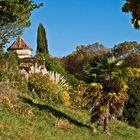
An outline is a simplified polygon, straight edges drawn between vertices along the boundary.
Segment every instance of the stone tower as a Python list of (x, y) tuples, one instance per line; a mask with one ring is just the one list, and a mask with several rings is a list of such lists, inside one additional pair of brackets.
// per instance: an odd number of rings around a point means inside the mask
[(18, 37), (16, 41), (6, 50), (8, 51), (12, 51), (16, 52), (18, 56), (20, 59), (25, 58), (31, 58), (32, 56), (32, 48), (20, 37)]

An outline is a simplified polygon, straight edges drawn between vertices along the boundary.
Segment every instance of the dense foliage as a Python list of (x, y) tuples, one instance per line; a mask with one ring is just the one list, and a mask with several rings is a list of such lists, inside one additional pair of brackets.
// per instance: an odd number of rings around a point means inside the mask
[(0, 55), (0, 69), (12, 71), (16, 72), (17, 70), (18, 72), (19, 66), (19, 62), (17, 54), (13, 52), (7, 53), (3, 53), (3, 51)]
[(74, 77), (75, 76), (67, 72), (66, 71), (62, 65), (61, 62), (60, 58), (54, 57), (47, 55), (45, 55), (45, 66), (48, 71), (53, 71), (59, 73), (64, 76), (66, 80), (67, 80), (69, 84), (75, 86), (73, 85), (78, 85), (79, 84), (79, 80)]
[(45, 57), (46, 62), (45, 60), (45, 65), (47, 69), (47, 70), (51, 71), (49, 70), (57, 72), (63, 75), (67, 74), (66, 73), (63, 67), (61, 66), (60, 59), (56, 57), (52, 57), (47, 55)]
[(54, 103), (63, 103), (70, 104), (70, 99), (68, 91), (69, 90), (69, 86), (66, 82), (64, 78), (65, 77), (63, 77), (59, 74), (57, 73), (51, 72), (45, 75), (37, 74), (32, 74), (29, 79), (29, 89), (34, 92), (36, 92), (33, 94), (37, 94), (38, 97), (44, 101)]
[[(53, 127), (53, 132), (55, 133), (60, 130), (56, 128), (68, 129), (72, 129), (73, 125), (69, 123), (73, 123), (76, 128), (70, 131), (77, 130), (83, 130), (78, 128), (80, 126), (91, 129), (88, 119), (82, 123), (79, 120), (87, 118), (88, 113), (84, 109), (90, 108), (91, 112), (91, 123), (97, 123), (97, 126), (101, 124), (104, 126), (104, 130), (107, 134), (109, 132), (109, 128), (108, 128), (110, 120), (119, 117), (123, 113), (123, 117), (131, 126), (140, 127), (140, 68), (140, 45), (136, 42), (125, 42), (117, 45), (110, 51), (102, 45), (98, 43), (86, 46), (82, 45), (77, 47), (73, 53), (63, 58), (56, 58), (49, 55), (48, 46), (45, 29), (41, 23), (38, 28), (37, 45), (37, 56), (41, 56), (44, 61), (45, 58), (45, 66), (49, 72), (45, 75), (40, 74), (31, 74), (28, 80), (28, 84), (23, 75), (19, 71), (19, 61), (16, 53), (5, 53), (2, 51), (4, 46), (10, 39), (19, 35), (24, 31), (24, 28), (30, 26), (30, 17), (31, 13), (34, 9), (39, 8), (42, 4), (37, 5), (36, 3), (31, 0), (1, 0), (0, 3), (0, 106), (6, 106), (5, 113), (2, 109), (2, 120), (6, 121), (6, 126), (2, 121), (1, 130), (5, 131), (8, 124), (8, 136), (3, 137), (7, 139), (13, 130), (9, 132), (9, 126), (14, 127), (17, 123), (15, 122), (20, 114), (25, 120), (30, 123), (29, 127), (34, 130), (33, 126), (41, 125), (36, 128), (40, 131), (35, 138), (40, 138), (40, 133), (42, 130), (42, 123), (49, 126), (48, 133)], [(140, 29), (140, 9), (140, 3), (136, 0), (126, 0), (123, 9), (124, 12), (132, 12), (132, 23), (136, 29)], [(7, 113), (6, 109), (12, 112), (12, 116), (15, 112), (17, 114), (13, 124), (11, 121), (13, 117), (9, 119), (10, 113), (9, 113), (7, 118), (3, 117)], [(84, 130), (80, 136), (85, 140), (89, 135), (89, 140), (93, 136), (86, 134)], [(58, 107), (62, 105), (73, 106), (77, 111), (73, 111), (65, 106), (63, 106), (64, 110)], [(20, 132), (21, 139), (31, 139), (27, 136)], [(22, 129), (20, 128), (26, 124), (22, 122), (21, 126), (16, 128), (18, 133)], [(65, 131), (64, 134), (70, 136), (71, 133)], [(82, 106), (86, 101), (86, 108)], [(30, 120), (26, 120), (26, 116), (30, 118)], [(78, 117), (73, 119), (72, 115)], [(34, 125), (32, 123), (35, 119), (36, 121)], [(124, 107), (124, 103), (128, 99), (128, 100)], [(124, 79), (127, 75), (128, 80)], [(47, 126), (43, 127), (46, 131)], [(75, 137), (72, 133), (72, 138), (76, 138)], [(29, 135), (32, 136), (31, 130)], [(87, 81), (86, 85), (83, 81)], [(39, 121), (35, 118), (39, 117)], [(46, 119), (49, 120), (46, 124)], [(15, 138), (15, 135), (10, 138)], [(68, 85), (71, 84), (72, 88)], [(56, 104), (56, 107), (52, 106)], [(82, 82), (78, 80), (83, 80)], [(83, 109), (82, 111), (78, 109)], [(30, 122), (31, 118), (32, 122)]]
[(46, 36), (46, 32), (44, 26), (41, 24), (39, 24), (37, 34), (37, 52), (40, 53), (49, 54), (48, 47), (47, 39)]
[(27, 82), (25, 80), (24, 76), (16, 71), (15, 72), (6, 70), (7, 69), (0, 69), (0, 83), (8, 84), (10, 86), (21, 91), (22, 92), (27, 92), (28, 87), (27, 86)]
[(139, 64), (140, 60), (140, 44), (134, 41), (132, 42), (128, 42), (126, 41), (124, 42), (114, 46), (112, 50), (113, 55), (119, 58), (122, 58), (124, 61), (124, 65), (127, 67), (140, 67), (140, 62)]
[(122, 9), (123, 12), (129, 13), (130, 12), (132, 16), (132, 20), (131, 21), (133, 25), (135, 28), (136, 29), (140, 29), (140, 1), (138, 0), (124, 0), (126, 1)]
[(108, 132), (108, 128), (109, 122), (110, 120), (119, 116), (123, 113), (124, 103), (127, 99), (127, 94), (126, 94), (128, 87), (124, 80), (125, 76), (125, 70), (122, 66), (122, 61), (117, 59), (114, 57), (109, 57), (105, 55), (102, 55), (98, 57), (93, 61), (88, 64), (85, 70), (87, 81), (89, 83), (91, 83), (89, 87), (86, 92), (85, 96), (87, 101), (87, 105), (90, 107), (91, 113), (91, 121), (92, 123), (97, 122), (104, 125), (104, 130), (107, 134)]
[(123, 115), (123, 119), (125, 119), (129, 124), (130, 125), (134, 126), (138, 128), (140, 127), (140, 78), (130, 78), (128, 81), (128, 87), (129, 85), (128, 94), (129, 99), (125, 106), (125, 109)]
[(78, 79), (80, 80), (84, 80), (84, 74), (83, 67), (88, 63), (94, 59), (98, 54), (103, 54), (108, 52), (108, 49), (106, 48), (102, 45), (98, 43), (95, 43), (95, 44), (84, 46), (85, 45), (77, 46), (76, 51), (73, 52), (67, 56), (62, 58), (62, 64), (64, 68), (65, 68), (67, 72), (73, 75)]
[(140, 44), (139, 44), (136, 42), (129, 42), (125, 41), (125, 42), (119, 44), (115, 46), (112, 50), (112, 52), (116, 57), (121, 58), (124, 60), (124, 66), (130, 68), (127, 68), (128, 72), (129, 81), (128, 79), (127, 82), (129, 87), (128, 92), (128, 101), (125, 105), (125, 109), (123, 115), (123, 119), (125, 119), (129, 124), (134, 126), (136, 127), (140, 127), (140, 118), (139, 113), (140, 115), (139, 104), (140, 95), (139, 91), (140, 79), (139, 81), (140, 75)]
[(23, 33), (25, 27), (29, 27), (31, 23), (30, 20), (31, 13), (34, 9), (38, 8), (43, 4), (38, 5), (31, 0), (1, 0), (0, 3), (0, 48), (2, 48), (10, 39), (15, 37)]

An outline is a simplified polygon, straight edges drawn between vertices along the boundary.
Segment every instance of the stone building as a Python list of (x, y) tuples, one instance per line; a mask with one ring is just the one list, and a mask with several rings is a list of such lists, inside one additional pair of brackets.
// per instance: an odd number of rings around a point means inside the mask
[(45, 67), (45, 59), (42, 57), (32, 57), (32, 48), (20, 37), (18, 37), (14, 43), (7, 49), (7, 51), (12, 52), (16, 52), (18, 56), (20, 64), (19, 67), (20, 65), (20, 72), (24, 74), (25, 74), (25, 75), (27, 78), (28, 80), (28, 76), (33, 73), (45, 73), (43, 72), (47, 73), (47, 71)]
[(31, 58), (32, 56), (32, 48), (20, 37), (18, 37), (16, 41), (6, 50), (10, 52), (11, 51), (12, 51), (16, 52), (18, 56), (20, 59), (27, 58)]

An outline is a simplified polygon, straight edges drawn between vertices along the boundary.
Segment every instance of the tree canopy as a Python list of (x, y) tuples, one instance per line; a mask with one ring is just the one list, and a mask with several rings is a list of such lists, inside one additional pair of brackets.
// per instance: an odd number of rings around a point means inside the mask
[(125, 66), (134, 67), (140, 67), (140, 62), (139, 64), (140, 58), (140, 44), (134, 41), (132, 42), (125, 41), (125, 42), (119, 44), (114, 46), (112, 50), (113, 55), (115, 55), (117, 57), (123, 58), (125, 62), (124, 64)]
[(42, 3), (38, 5), (31, 0), (5, 0), (1, 0), (0, 3), (0, 48), (1, 48), (11, 39), (23, 33), (25, 27), (29, 27), (31, 24), (30, 19), (31, 13), (34, 9), (38, 8), (43, 5)]
[(99, 54), (103, 54), (108, 52), (109, 50), (109, 49), (105, 47), (101, 44), (97, 43), (93, 43), (95, 44), (84, 46), (86, 45), (83, 45), (77, 46), (76, 51), (73, 52), (67, 56), (62, 58), (62, 64), (68, 73), (73, 74), (76, 78), (80, 80), (84, 80), (84, 75), (83, 68), (86, 64), (92, 60)]
[(140, 29), (140, 0), (124, 0), (126, 1), (122, 9), (123, 12), (129, 13), (130, 12), (132, 16), (132, 23), (135, 28), (136, 29)]

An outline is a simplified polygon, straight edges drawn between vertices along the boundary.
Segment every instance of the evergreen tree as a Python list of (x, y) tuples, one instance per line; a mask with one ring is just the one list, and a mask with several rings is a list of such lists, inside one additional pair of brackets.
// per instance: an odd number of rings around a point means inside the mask
[(42, 24), (39, 24), (38, 29), (37, 33), (38, 31), (37, 38), (37, 52), (47, 54), (49, 54), (48, 47), (47, 38), (46, 37), (46, 33), (45, 29)]

